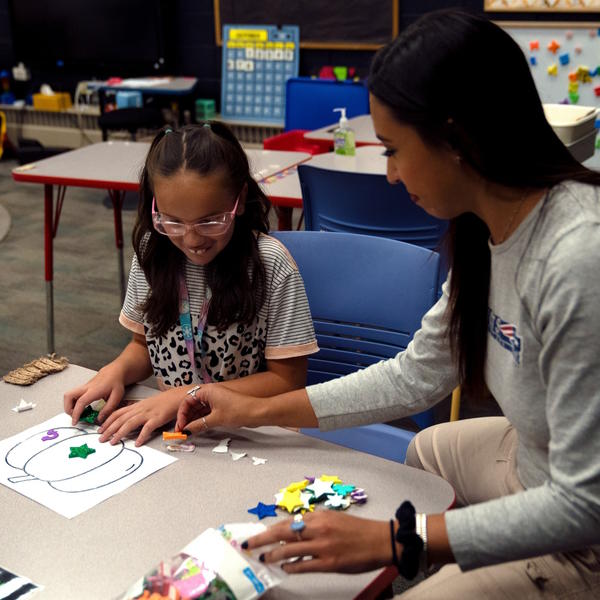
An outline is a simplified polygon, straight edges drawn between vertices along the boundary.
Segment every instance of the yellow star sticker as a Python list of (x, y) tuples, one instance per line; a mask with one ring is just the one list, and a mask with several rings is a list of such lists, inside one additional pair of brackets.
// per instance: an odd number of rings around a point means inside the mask
[(341, 484), (342, 482), (340, 478), (339, 480), (339, 477), (335, 475), (327, 475), (323, 474), (319, 479), (322, 481), (331, 481), (332, 483), (336, 483)]
[(309, 480), (305, 479), (304, 480), (290, 483), (287, 487), (280, 491), (284, 491), (293, 492), (297, 490), (301, 490), (305, 489), (309, 482)]
[(304, 503), (301, 498), (300, 493), (300, 489), (293, 492), (285, 491), (282, 498), (278, 503), (278, 507), (279, 506), (286, 509), (291, 514), (295, 509), (303, 507)]

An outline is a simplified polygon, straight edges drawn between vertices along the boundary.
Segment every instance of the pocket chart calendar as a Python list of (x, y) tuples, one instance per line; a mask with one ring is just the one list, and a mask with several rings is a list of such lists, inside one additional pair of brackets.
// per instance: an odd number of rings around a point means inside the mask
[(280, 28), (273, 25), (224, 25), (223, 32), (221, 113), (223, 117), (238, 120), (283, 124), (285, 116), (285, 96), (287, 79), (297, 76), (299, 56), (299, 28), (295, 26), (284, 26)]

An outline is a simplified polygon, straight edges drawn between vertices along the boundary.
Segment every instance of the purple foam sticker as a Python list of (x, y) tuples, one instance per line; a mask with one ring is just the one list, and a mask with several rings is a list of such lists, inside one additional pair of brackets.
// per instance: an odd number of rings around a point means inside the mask
[(58, 432), (53, 429), (49, 429), (46, 435), (41, 438), (42, 441), (47, 441), (55, 439), (59, 436)]

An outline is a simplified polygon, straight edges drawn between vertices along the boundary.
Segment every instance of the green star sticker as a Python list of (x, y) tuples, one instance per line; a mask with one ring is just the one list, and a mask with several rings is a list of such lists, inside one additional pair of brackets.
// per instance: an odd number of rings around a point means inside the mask
[(70, 451), (69, 458), (79, 457), (84, 459), (88, 457), (87, 456), (96, 452), (96, 450), (88, 447), (87, 443), (77, 447), (70, 447)]
[(99, 411), (93, 410), (91, 406), (87, 406), (82, 413), (79, 420), (87, 422), (93, 425), (96, 421)]

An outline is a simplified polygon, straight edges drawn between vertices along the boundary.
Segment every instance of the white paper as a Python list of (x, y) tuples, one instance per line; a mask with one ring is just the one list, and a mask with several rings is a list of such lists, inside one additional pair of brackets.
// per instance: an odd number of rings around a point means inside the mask
[[(71, 417), (64, 412), (46, 421), (0, 442), (0, 483), (68, 518), (76, 516), (175, 461), (174, 457), (147, 447), (136, 448), (131, 440), (112, 445), (98, 442), (97, 426), (81, 422), (75, 426), (71, 426)], [(84, 444), (96, 451), (83, 458), (77, 456), (69, 459), (72, 447), (80, 447)]]

